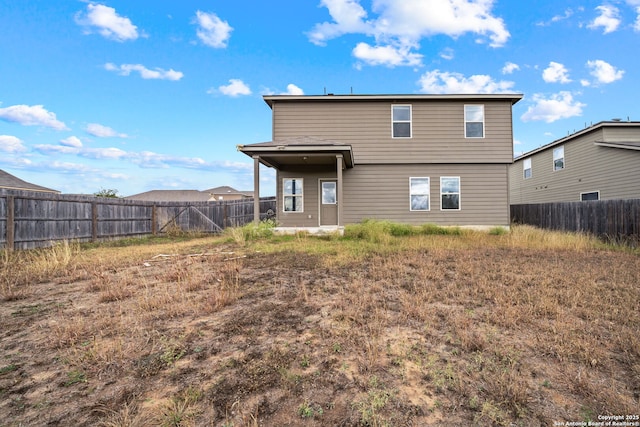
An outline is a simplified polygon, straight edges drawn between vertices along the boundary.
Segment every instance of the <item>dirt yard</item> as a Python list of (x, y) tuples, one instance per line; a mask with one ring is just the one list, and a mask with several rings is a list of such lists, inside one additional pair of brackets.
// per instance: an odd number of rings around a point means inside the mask
[(0, 426), (438, 426), (552, 426), (556, 423), (599, 421), (605, 416), (621, 416), (640, 423), (640, 256), (631, 252), (589, 247), (535, 247), (509, 236), (430, 236), (390, 238), (379, 246), (338, 239), (304, 237), (240, 245), (228, 239), (196, 239), (180, 246), (146, 245), (144, 254), (126, 255), (127, 248), (90, 249), (76, 254), (46, 280), (30, 282), (10, 269), (18, 268), (9, 258), (2, 267), (5, 282), (3, 299), (0, 303)]

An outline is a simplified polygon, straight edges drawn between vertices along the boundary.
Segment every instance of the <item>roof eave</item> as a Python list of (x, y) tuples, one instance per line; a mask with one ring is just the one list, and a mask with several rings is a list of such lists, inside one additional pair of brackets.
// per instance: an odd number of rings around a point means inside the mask
[(416, 101), (443, 100), (467, 100), (471, 101), (486, 100), (510, 100), (513, 105), (523, 98), (524, 95), (519, 93), (512, 93), (508, 94), (390, 94), (348, 95), (264, 95), (263, 99), (272, 109), (274, 102), (295, 102), (318, 101), (322, 102), (329, 101), (385, 101), (412, 100)]
[(633, 122), (607, 121), (601, 121), (586, 128), (541, 146), (514, 158), (514, 162), (521, 160), (548, 149), (574, 139), (585, 134), (607, 127), (640, 127), (640, 122), (635, 121)]

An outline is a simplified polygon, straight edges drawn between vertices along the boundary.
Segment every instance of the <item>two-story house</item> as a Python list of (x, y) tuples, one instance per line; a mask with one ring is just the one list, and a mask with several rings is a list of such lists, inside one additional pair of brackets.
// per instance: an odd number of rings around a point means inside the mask
[(510, 196), (511, 204), (541, 203), (640, 198), (640, 122), (614, 120), (600, 122), (517, 157), (510, 169)]
[(264, 100), (272, 110), (273, 132), (272, 141), (238, 146), (239, 150), (254, 159), (254, 192), (259, 195), (259, 164), (274, 168), (277, 172), (277, 221), (281, 227), (334, 227), (373, 218), (417, 225), (427, 223), (476, 227), (509, 226), (508, 169), (513, 160), (512, 107), (523, 96), (519, 94), (480, 94), (476, 95), (344, 95), (298, 96), (285, 95), (265, 96)]

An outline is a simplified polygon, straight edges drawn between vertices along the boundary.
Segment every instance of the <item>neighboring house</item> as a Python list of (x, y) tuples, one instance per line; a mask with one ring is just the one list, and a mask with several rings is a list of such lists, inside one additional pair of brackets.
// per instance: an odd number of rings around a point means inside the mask
[(0, 189), (16, 190), (27, 191), (42, 192), (58, 194), (61, 192), (59, 191), (48, 188), (27, 182), (15, 176), (8, 173), (3, 170), (0, 170)]
[(510, 168), (510, 204), (516, 204), (640, 198), (640, 122), (625, 122), (616, 120), (600, 122), (566, 137), (557, 140), (517, 157)]
[(206, 190), (204, 192), (211, 194), (215, 200), (221, 201), (238, 200), (250, 198), (253, 198), (253, 191), (238, 191), (231, 187), (227, 186), (220, 186), (222, 187), (217, 187)]
[(144, 201), (165, 202), (210, 202), (215, 200), (211, 194), (196, 190), (152, 190), (145, 192), (125, 197), (123, 199)]
[(513, 160), (512, 106), (523, 97), (519, 94), (479, 94), (475, 95), (341, 95), (307, 96), (276, 95), (263, 97), (273, 113), (272, 141), (238, 146), (238, 150), (254, 159), (254, 191), (259, 192), (259, 163), (277, 170), (277, 221), (281, 227), (341, 226), (370, 218), (385, 219), (402, 223), (471, 226), (509, 226), (508, 169)]
[(253, 197), (253, 192), (249, 191), (239, 191), (227, 186), (223, 186), (202, 191), (196, 190), (153, 190), (142, 193), (124, 197), (125, 199), (134, 200), (165, 202), (207, 202), (237, 200)]

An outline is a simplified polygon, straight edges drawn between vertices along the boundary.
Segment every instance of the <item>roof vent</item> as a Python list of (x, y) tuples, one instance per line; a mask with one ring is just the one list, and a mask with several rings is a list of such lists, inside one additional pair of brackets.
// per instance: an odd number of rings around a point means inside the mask
[(613, 118), (612, 121), (616, 122), (620, 122), (621, 120), (621, 118)]

